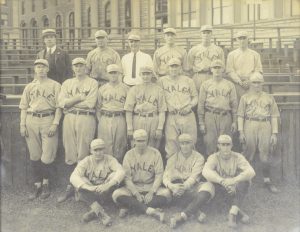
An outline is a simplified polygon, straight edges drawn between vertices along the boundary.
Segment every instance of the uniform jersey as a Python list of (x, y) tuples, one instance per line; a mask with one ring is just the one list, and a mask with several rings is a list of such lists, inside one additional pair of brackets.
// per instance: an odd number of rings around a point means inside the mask
[(109, 155), (104, 155), (104, 159), (98, 163), (93, 155), (86, 157), (79, 162), (71, 176), (70, 180), (74, 187), (79, 189), (81, 186), (85, 184), (99, 185), (109, 182), (107, 181), (115, 180), (118, 184), (121, 183), (125, 176), (124, 170), (121, 164), (119, 164), (117, 160), (113, 157)]
[(133, 148), (126, 153), (123, 162), (123, 167), (126, 173), (126, 178), (131, 179), (137, 188), (141, 191), (149, 191), (152, 187), (156, 177), (158, 176), (162, 176), (163, 172), (163, 164), (160, 152), (156, 149), (148, 146), (142, 155), (139, 154), (136, 149)]
[(127, 93), (129, 89), (130, 88), (123, 83), (120, 83), (115, 86), (109, 83), (107, 83), (99, 88), (98, 95), (97, 108), (98, 110), (113, 111), (122, 111), (124, 110), (124, 106), (126, 99)]
[(162, 88), (164, 91), (167, 105), (168, 109), (169, 112), (176, 111), (181, 109), (189, 104), (190, 104), (192, 97), (198, 96), (197, 95), (197, 93), (195, 85), (193, 81), (193, 80), (186, 76), (182, 75), (175, 79), (175, 80), (168, 76), (161, 77), (158, 81), (158, 83)]
[[(249, 80), (250, 74), (255, 72), (259, 72), (262, 73), (262, 67), (260, 55), (255, 51), (251, 49), (247, 49), (244, 51), (239, 48), (229, 53), (227, 59), (226, 71), (232, 79), (234, 82), (238, 82), (240, 78), (243, 82), (245, 80)], [(238, 75), (238, 78), (235, 76)]]
[(86, 78), (80, 81), (76, 78), (68, 79), (62, 84), (61, 92), (59, 96), (59, 104), (61, 108), (65, 108), (65, 101), (69, 98), (71, 98), (79, 94), (85, 94), (86, 98), (85, 100), (78, 103), (72, 106), (71, 108), (65, 109), (65, 114), (69, 111), (76, 110), (77, 109), (89, 111), (94, 112), (97, 99), (97, 95), (98, 85), (97, 81), (87, 76)]
[(134, 86), (129, 90), (128, 94), (124, 108), (127, 111), (132, 111), (136, 113), (153, 113), (164, 112), (168, 109), (167, 108), (163, 91), (157, 84), (152, 83), (148, 84), (142, 84), (135, 86)]
[(213, 154), (209, 156), (204, 166), (203, 171), (203, 176), (208, 180), (216, 179), (220, 177), (225, 178), (231, 178), (235, 177), (239, 175), (243, 175), (246, 179), (251, 179), (252, 177), (251, 173), (255, 173), (253, 169), (249, 163), (243, 155), (239, 153), (231, 151), (231, 155), (229, 159), (223, 159), (220, 154), (219, 152)]
[(167, 186), (175, 180), (179, 180), (182, 183), (187, 183), (187, 185), (191, 187), (193, 185), (197, 182), (200, 181), (201, 175), (205, 160), (201, 154), (195, 151), (192, 151), (192, 154), (188, 157), (187, 158), (180, 152), (179, 152), (172, 156), (168, 159), (166, 167), (163, 178), (163, 182), (165, 186)]
[(191, 70), (194, 72), (198, 72), (204, 70), (209, 70), (211, 65), (211, 62), (214, 60), (219, 59), (223, 61), (225, 63), (224, 53), (222, 49), (214, 44), (212, 44), (207, 47), (206, 47), (201, 44), (200, 44), (191, 48), (189, 52), (188, 53), (188, 60), (189, 70)]
[(107, 66), (111, 64), (116, 64), (120, 66), (121, 66), (120, 57), (118, 53), (113, 49), (109, 47), (107, 47), (103, 49), (97, 48), (94, 49), (88, 53), (86, 61), (87, 61), (87, 70), (91, 78), (97, 79), (98, 80), (102, 79), (103, 80), (107, 80), (108, 82), (108, 79), (106, 71)]
[(41, 82), (35, 79), (25, 87), (19, 106), (20, 110), (27, 110), (27, 112), (51, 112), (55, 111), (58, 106), (58, 97), (61, 89), (61, 85), (57, 82), (51, 79), (48, 78)]
[(237, 115), (242, 118), (247, 117), (261, 117), (265, 118), (270, 117), (276, 118), (274, 117), (280, 117), (279, 110), (274, 98), (270, 95), (264, 92), (259, 93), (261, 94), (256, 94), (252, 92), (248, 92), (241, 97), (238, 109)]
[(168, 71), (168, 61), (172, 58), (178, 58), (181, 62), (183, 67), (183, 71), (188, 69), (187, 62), (187, 54), (186, 50), (181, 47), (177, 46), (173, 46), (171, 47), (167, 45), (164, 46), (156, 50), (153, 56), (153, 64), (154, 72), (160, 76), (162, 76), (167, 75)]
[(235, 88), (233, 83), (225, 79), (219, 80), (221, 81), (216, 81), (213, 79), (209, 79), (203, 83), (200, 89), (198, 104), (198, 114), (203, 116), (205, 112), (205, 108), (214, 108), (225, 111), (231, 111), (233, 115), (235, 115), (237, 110), (237, 97)]

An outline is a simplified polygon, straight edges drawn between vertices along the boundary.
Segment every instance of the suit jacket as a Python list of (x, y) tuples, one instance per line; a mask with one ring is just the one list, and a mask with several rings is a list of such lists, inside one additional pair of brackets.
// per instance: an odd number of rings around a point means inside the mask
[[(73, 74), (71, 62), (70, 58), (67, 52), (58, 47), (56, 47), (56, 49), (51, 55), (49, 59), (47, 59), (49, 63), (49, 68), (48, 77), (62, 84), (66, 79), (73, 77)], [(45, 59), (46, 55), (46, 49), (44, 49), (37, 53), (37, 59)]]

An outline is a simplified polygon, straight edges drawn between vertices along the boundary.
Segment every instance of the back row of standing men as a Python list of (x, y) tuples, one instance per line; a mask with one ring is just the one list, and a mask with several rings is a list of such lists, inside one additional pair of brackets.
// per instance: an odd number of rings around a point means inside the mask
[[(50, 194), (48, 185), (49, 171), (56, 155), (58, 139), (57, 128), (63, 111), (65, 115), (63, 125), (63, 142), (65, 149), (66, 163), (71, 174), (77, 163), (89, 154), (89, 147), (97, 128), (95, 116), (98, 120), (97, 137), (103, 139), (106, 143), (108, 154), (113, 154), (121, 163), (128, 144), (127, 137), (131, 142), (134, 130), (143, 129), (148, 132), (148, 145), (159, 148), (163, 133), (166, 138), (166, 159), (179, 151), (178, 136), (184, 133), (191, 135), (194, 145), (197, 141), (197, 131), (203, 134), (206, 147), (206, 156), (217, 151), (217, 138), (222, 134), (232, 135), (238, 127), (241, 142), (245, 144), (244, 155), (251, 161), (258, 146), (263, 167), (264, 180), (268, 188), (273, 192), (278, 191), (270, 181), (269, 153), (271, 148), (276, 145), (278, 129), (277, 122), (279, 115), (277, 105), (272, 97), (262, 92), (262, 68), (259, 54), (248, 48), (248, 34), (240, 31), (236, 37), (240, 47), (228, 54), (226, 70), (233, 82), (223, 79), (224, 63), (224, 54), (221, 48), (211, 43), (212, 26), (201, 27), (202, 43), (192, 48), (188, 53), (182, 48), (175, 45), (176, 30), (170, 27), (164, 30), (166, 45), (154, 52), (153, 63), (150, 55), (140, 51), (140, 36), (133, 34), (129, 35), (128, 40), (131, 51), (120, 60), (118, 53), (107, 46), (108, 37), (105, 31), (100, 30), (95, 33), (97, 47), (88, 54), (87, 59), (75, 58), (71, 63), (76, 77), (65, 80), (62, 85), (47, 78), (47, 72), (49, 77), (60, 82), (70, 74), (68, 56), (64, 51), (55, 47), (55, 31), (50, 29), (43, 31), (43, 36), (47, 48), (38, 54), (39, 59), (35, 61), (36, 79), (26, 86), (20, 103), (21, 113), (21, 134), (25, 136), (35, 172), (35, 190), (32, 199), (42, 190), (42, 197), (46, 198)], [(65, 200), (73, 190), (69, 184), (66, 193), (59, 201)], [(241, 98), (237, 112), (238, 100), (251, 84), (251, 90)], [(199, 129), (193, 110), (198, 104), (197, 110)]]

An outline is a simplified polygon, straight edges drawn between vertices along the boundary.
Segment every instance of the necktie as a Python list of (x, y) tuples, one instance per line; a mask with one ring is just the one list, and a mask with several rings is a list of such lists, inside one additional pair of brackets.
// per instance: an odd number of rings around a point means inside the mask
[(136, 78), (136, 53), (134, 53), (132, 65), (132, 78)]
[(51, 48), (47, 49), (47, 50), (45, 58), (46, 59), (48, 60), (50, 58), (51, 52)]

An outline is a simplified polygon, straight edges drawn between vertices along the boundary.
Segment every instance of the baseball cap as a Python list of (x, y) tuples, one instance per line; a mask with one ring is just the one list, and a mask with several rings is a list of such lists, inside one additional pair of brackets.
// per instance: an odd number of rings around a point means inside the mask
[(247, 31), (240, 31), (236, 33), (235, 38), (244, 37), (248, 37), (249, 36)]
[(42, 36), (43, 38), (48, 35), (54, 35), (56, 38), (56, 31), (53, 29), (44, 29), (42, 32)]
[(182, 134), (178, 137), (178, 141), (181, 142), (192, 142), (193, 140), (190, 134), (184, 133)]
[(43, 59), (37, 59), (36, 61), (35, 59), (34, 65), (38, 64), (42, 64), (48, 67), (49, 67), (49, 64), (47, 60)]
[(220, 135), (218, 139), (218, 143), (231, 143), (232, 145), (232, 140), (230, 136), (228, 135), (227, 135), (223, 134), (225, 135)]
[(176, 35), (176, 29), (172, 28), (165, 28), (163, 31), (163, 33), (166, 33), (164, 34), (169, 33), (174, 33), (172, 34)]
[(133, 137), (134, 139), (147, 140), (148, 136), (146, 131), (142, 129), (137, 129), (139, 130), (135, 130), (133, 134)]
[(101, 30), (99, 30), (95, 32), (95, 38), (102, 37), (106, 37), (109, 35), (105, 32), (107, 31)]
[(224, 64), (222, 60), (218, 59), (214, 60), (213, 60), (210, 67), (224, 67)]
[(86, 64), (86, 60), (84, 58), (78, 57), (76, 59), (75, 57), (72, 61), (72, 65), (81, 64)]
[(213, 31), (213, 27), (210, 25), (203, 25), (200, 30), (201, 32), (204, 31)]
[(152, 67), (148, 65), (145, 65), (140, 67), (140, 72), (151, 72), (152, 73), (153, 72), (153, 68)]
[(105, 148), (105, 142), (101, 139), (96, 139), (92, 140), (92, 141), (90, 145), (91, 149), (100, 149)]
[(252, 74), (249, 79), (250, 82), (264, 82), (264, 79), (262, 74), (258, 72), (256, 72)]
[(174, 65), (175, 65), (175, 64), (180, 66), (181, 65), (181, 61), (177, 58), (171, 58), (168, 63), (169, 66)]
[(140, 41), (141, 40), (139, 35), (135, 34), (131, 34), (128, 36), (128, 40)]
[(121, 73), (122, 73), (122, 69), (116, 64), (111, 64), (109, 65), (108, 65), (106, 69), (107, 69), (107, 73), (109, 73), (115, 71)]

